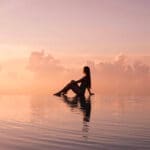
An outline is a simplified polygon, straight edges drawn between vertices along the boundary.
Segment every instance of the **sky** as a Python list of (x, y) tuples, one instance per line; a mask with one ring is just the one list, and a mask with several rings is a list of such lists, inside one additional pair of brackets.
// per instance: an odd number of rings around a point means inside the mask
[(67, 56), (74, 55), (74, 56), (81, 55), (115, 55), (121, 52), (122, 53), (133, 55), (150, 55), (150, 6), (150, 0), (77, 0), (0, 0), (0, 60), (15, 58), (26, 57), (30, 56), (31, 52), (35, 50), (40, 51), (43, 49), (50, 53), (56, 55), (54, 56), (61, 55)]
[(84, 65), (88, 65), (91, 69), (92, 77), (92, 87), (95, 92), (108, 93), (141, 94), (149, 94), (150, 70), (150, 1), (148, 0), (0, 0), (0, 84), (0, 94), (37, 93), (53, 93), (65, 85), (69, 81), (73, 79), (76, 80), (82, 77), (83, 73), (82, 69)]

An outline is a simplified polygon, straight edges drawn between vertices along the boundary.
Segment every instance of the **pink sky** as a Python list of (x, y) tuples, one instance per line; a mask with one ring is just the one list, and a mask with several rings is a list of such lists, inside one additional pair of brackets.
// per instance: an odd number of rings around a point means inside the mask
[[(130, 91), (143, 94), (141, 87), (145, 87), (144, 92), (149, 93), (150, 67), (150, 10), (150, 0), (64, 0), (0, 0), (0, 84), (0, 93), (20, 93), (37, 92), (35, 93), (54, 91), (61, 87), (71, 79), (77, 79), (82, 76), (82, 67), (85, 65), (89, 65), (92, 71), (93, 83), (94, 89), (101, 92), (108, 91)], [(61, 79), (57, 85), (58, 79)]]
[(62, 54), (67, 55), (75, 53), (77, 55), (85, 53), (91, 55), (115, 55), (121, 52), (131, 54), (150, 55), (150, 9), (149, 11), (150, 4), (150, 0), (78, 0), (0, 0), (0, 59), (7, 59), (13, 57), (19, 57), (28, 56), (34, 50), (39, 50), (44, 49), (53, 54)]

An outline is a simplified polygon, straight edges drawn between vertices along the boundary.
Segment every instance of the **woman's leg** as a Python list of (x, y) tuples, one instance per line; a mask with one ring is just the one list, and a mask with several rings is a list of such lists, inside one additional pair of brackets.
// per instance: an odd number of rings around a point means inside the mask
[(72, 81), (68, 84), (61, 90), (57, 93), (53, 95), (61, 96), (61, 94), (65, 94), (70, 90), (72, 90), (74, 93), (79, 94), (81, 92), (80, 88), (76, 82), (72, 80)]

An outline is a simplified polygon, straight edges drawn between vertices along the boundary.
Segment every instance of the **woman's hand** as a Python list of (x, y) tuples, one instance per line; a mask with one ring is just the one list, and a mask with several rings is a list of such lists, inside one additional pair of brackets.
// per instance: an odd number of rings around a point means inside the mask
[(89, 92), (90, 96), (95, 95), (95, 94), (90, 92), (90, 94)]
[(88, 91), (90, 96), (95, 95), (95, 94), (91, 92), (90, 88), (88, 88)]

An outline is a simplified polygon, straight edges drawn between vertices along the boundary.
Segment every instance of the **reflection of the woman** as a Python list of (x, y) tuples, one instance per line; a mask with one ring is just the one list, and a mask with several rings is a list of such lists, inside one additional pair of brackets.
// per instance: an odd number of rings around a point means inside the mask
[(73, 108), (77, 108), (77, 109), (79, 108), (83, 113), (83, 121), (88, 122), (90, 121), (91, 109), (91, 96), (87, 97), (87, 98), (83, 96), (82, 97), (76, 96), (71, 98), (66, 96), (67, 95), (63, 95), (63, 100), (69, 107)]
[(73, 109), (80, 109), (83, 113), (83, 129), (82, 127), (83, 136), (86, 140), (88, 139), (88, 135), (89, 127), (88, 122), (90, 121), (91, 111), (91, 96), (87, 97), (88, 98), (84, 97), (80, 97), (76, 96), (72, 98), (70, 98), (64, 95), (63, 97), (63, 101), (70, 107)]

